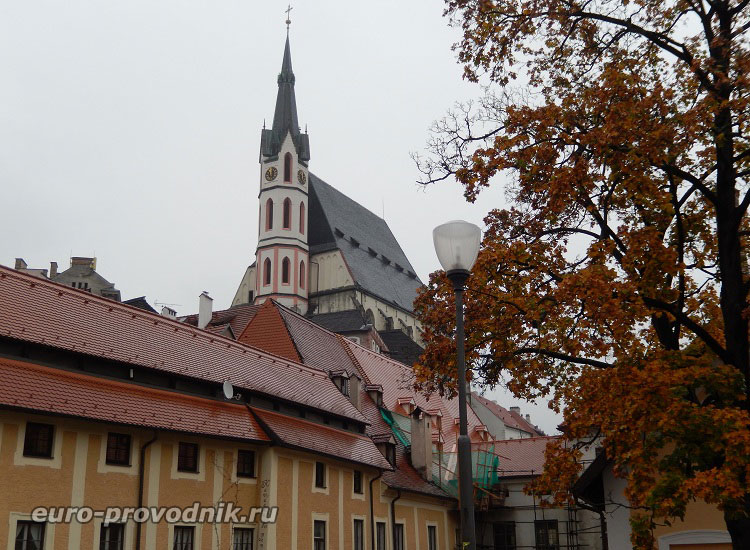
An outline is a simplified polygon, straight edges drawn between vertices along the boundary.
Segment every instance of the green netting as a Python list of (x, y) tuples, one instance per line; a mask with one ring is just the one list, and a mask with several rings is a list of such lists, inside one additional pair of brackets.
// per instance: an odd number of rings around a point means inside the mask
[(382, 418), (391, 428), (396, 438), (406, 447), (410, 446), (410, 438), (407, 437), (400, 425), (401, 419), (396, 420), (394, 416), (398, 417), (402, 415), (395, 415), (389, 411), (383, 408), (380, 409)]

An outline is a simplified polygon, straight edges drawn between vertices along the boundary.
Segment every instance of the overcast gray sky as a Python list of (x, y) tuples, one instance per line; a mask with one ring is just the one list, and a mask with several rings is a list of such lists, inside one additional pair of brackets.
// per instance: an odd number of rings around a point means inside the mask
[[(65, 269), (70, 255), (97, 255), (99, 272), (119, 287), (124, 299), (145, 295), (150, 300), (173, 304), (181, 315), (196, 311), (199, 292), (208, 289), (217, 308), (228, 307), (245, 268), (252, 260), (256, 244), (259, 136), (264, 120), (271, 122), (284, 43), (286, 2), (135, 0), (124, 2), (93, 0), (44, 1), (0, 0), (0, 183), (2, 187), (0, 263), (12, 266), (15, 257), (23, 257), (33, 267), (46, 267), (54, 259)], [(459, 217), (479, 224), (488, 210), (503, 204), (500, 183), (472, 206), (464, 201), (460, 186), (453, 181), (425, 189), (414, 184), (419, 175), (408, 153), (424, 149), (429, 126), (457, 101), (480, 96), (481, 88), (463, 81), (451, 47), (458, 35), (441, 15), (445, 4), (436, 0), (383, 0), (376, 2), (297, 1), (292, 7), (291, 45), (300, 123), (310, 131), (311, 171), (376, 213), (384, 216), (423, 281), (439, 266), (430, 241), (433, 226)], [(542, 406), (531, 413), (546, 431), (553, 431), (558, 420)], [(495, 392), (505, 406), (519, 403)]]

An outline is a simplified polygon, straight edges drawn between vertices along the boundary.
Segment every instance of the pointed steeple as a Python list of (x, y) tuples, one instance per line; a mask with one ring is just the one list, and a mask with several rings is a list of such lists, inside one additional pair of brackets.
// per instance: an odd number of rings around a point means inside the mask
[(278, 92), (272, 128), (276, 132), (280, 134), (290, 131), (294, 137), (299, 134), (299, 128), (294, 87), (295, 79), (292, 68), (289, 37), (287, 36), (281, 71), (278, 77)]
[(287, 134), (291, 133), (299, 158), (303, 162), (309, 161), (309, 142), (306, 134), (301, 134), (299, 126), (294, 85), (296, 80), (292, 68), (289, 36), (287, 35), (281, 70), (278, 76), (278, 90), (272, 126), (270, 130), (263, 129), (261, 143), (261, 154), (265, 156), (273, 156), (277, 154)]

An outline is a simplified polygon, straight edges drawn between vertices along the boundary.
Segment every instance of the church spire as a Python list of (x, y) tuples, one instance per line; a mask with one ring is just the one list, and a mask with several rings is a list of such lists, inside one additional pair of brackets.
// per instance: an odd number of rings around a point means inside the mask
[(290, 133), (300, 160), (306, 163), (309, 159), (309, 143), (307, 135), (300, 132), (297, 112), (295, 92), (295, 78), (292, 67), (289, 37), (287, 33), (281, 71), (277, 77), (278, 89), (273, 121), (271, 129), (263, 129), (261, 141), (261, 155), (266, 156), (273, 156), (277, 155), (286, 136)]
[(292, 68), (289, 38), (287, 36), (281, 71), (278, 77), (278, 92), (272, 128), (282, 140), (288, 130), (295, 138), (299, 133), (299, 128), (294, 87), (295, 81), (295, 77)]

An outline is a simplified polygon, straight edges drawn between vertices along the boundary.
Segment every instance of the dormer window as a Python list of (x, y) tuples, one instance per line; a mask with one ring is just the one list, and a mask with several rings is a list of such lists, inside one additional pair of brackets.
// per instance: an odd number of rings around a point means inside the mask
[(348, 374), (344, 372), (340, 372), (332, 374), (332, 379), (335, 384), (339, 389), (344, 396), (349, 396), (349, 383)]
[(395, 444), (393, 443), (388, 443), (385, 445), (386, 453), (385, 457), (391, 465), (395, 467), (396, 463), (396, 459)]

